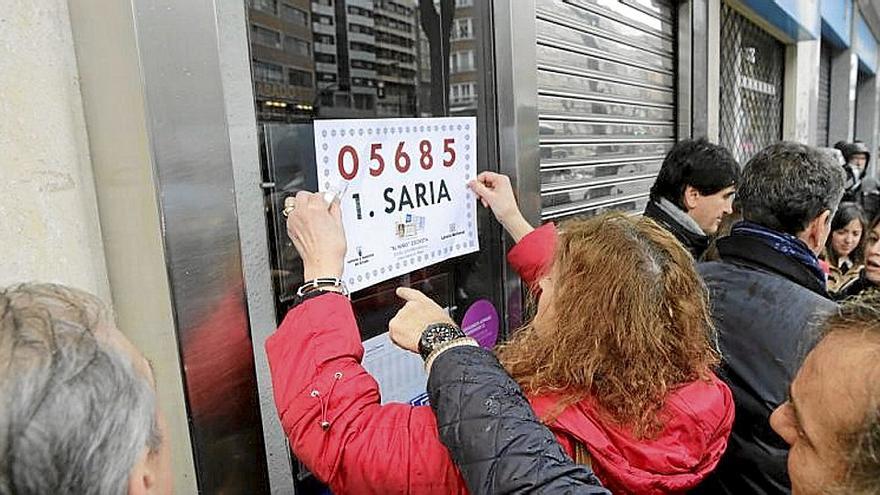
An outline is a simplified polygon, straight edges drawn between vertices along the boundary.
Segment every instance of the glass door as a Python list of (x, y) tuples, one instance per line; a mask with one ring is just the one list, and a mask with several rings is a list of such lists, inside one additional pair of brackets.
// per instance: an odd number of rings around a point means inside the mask
[[(303, 282), (301, 261), (287, 236), (282, 210), (284, 198), (302, 190), (317, 190), (313, 122), (318, 119), (408, 118), (476, 115), (478, 170), (497, 170), (491, 2), (462, 0), (246, 0), (254, 94), (261, 148), (261, 162), (276, 312), (279, 322), (292, 304), (297, 287)], [(384, 335), (389, 321), (401, 305), (393, 290), (404, 285), (421, 290), (450, 310), (458, 322), (473, 303), (493, 305), (498, 313), (504, 314), (501, 280), (504, 259), (499, 228), (488, 211), (478, 208), (479, 252), (432, 265), (354, 293), (352, 299), (364, 341)], [(294, 466), (297, 493), (322, 493), (326, 490), (301, 466)]]

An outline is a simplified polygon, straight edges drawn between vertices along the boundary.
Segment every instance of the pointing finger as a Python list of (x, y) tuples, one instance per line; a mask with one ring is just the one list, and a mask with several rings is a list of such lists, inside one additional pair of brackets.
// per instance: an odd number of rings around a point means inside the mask
[(396, 295), (401, 298), (408, 302), (413, 301), (413, 302), (422, 301), (429, 299), (426, 295), (419, 291), (414, 289), (404, 287), (400, 287), (396, 289)]

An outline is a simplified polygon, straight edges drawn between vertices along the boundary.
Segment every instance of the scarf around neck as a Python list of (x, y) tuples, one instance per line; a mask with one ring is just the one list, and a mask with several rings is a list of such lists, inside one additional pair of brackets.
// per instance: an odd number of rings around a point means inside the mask
[(779, 232), (751, 222), (744, 220), (734, 225), (731, 231), (731, 235), (742, 235), (756, 238), (780, 254), (798, 261), (806, 268), (825, 286), (827, 282), (827, 275), (821, 267), (818, 258), (803, 241), (792, 235)]
[(657, 207), (671, 217), (685, 229), (696, 235), (706, 237), (705, 233), (695, 220), (684, 211), (668, 200), (664, 198), (660, 198), (656, 201)]

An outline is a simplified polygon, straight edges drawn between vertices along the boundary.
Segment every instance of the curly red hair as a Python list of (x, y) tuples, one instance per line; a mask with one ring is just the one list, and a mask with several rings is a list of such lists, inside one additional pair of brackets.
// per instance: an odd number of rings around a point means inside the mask
[(692, 258), (672, 235), (648, 218), (634, 218), (612, 213), (584, 220), (569, 221), (561, 226), (552, 271), (552, 293), (548, 309), (497, 349), (499, 359), (508, 371), (529, 394), (556, 393), (563, 397), (559, 410), (588, 396), (611, 421), (630, 427), (637, 436), (654, 436), (662, 429), (663, 421), (658, 414), (668, 393), (677, 386), (699, 379), (707, 379), (719, 359), (713, 345), (714, 332), (708, 309), (707, 295)]

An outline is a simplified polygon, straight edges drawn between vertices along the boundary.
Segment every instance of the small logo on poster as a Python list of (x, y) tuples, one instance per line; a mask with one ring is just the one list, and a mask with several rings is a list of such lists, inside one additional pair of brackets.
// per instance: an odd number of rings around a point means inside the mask
[(426, 220), (424, 216), (420, 216), (411, 214), (407, 214), (395, 223), (396, 234), (398, 238), (403, 239), (414, 237), (420, 233), (425, 231)]
[(375, 257), (374, 253), (367, 251), (366, 253), (362, 246), (355, 246), (353, 254), (357, 254), (350, 259), (346, 261), (346, 263), (355, 266), (361, 266), (371, 261)]

